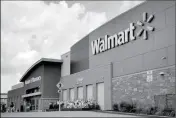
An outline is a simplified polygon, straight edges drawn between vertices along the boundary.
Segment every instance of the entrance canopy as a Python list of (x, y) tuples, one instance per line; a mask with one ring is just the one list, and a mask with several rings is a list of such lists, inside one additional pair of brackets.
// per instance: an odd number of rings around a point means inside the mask
[(38, 67), (40, 65), (45, 62), (50, 63), (58, 63), (62, 64), (62, 60), (54, 59), (44, 58), (42, 58), (39, 60), (30, 67), (21, 78), (20, 81), (20, 82), (24, 82), (27, 76), (33, 71), (34, 71), (34, 69)]
[(41, 92), (36, 92), (34, 93), (22, 95), (22, 98), (25, 98), (34, 96), (41, 95)]

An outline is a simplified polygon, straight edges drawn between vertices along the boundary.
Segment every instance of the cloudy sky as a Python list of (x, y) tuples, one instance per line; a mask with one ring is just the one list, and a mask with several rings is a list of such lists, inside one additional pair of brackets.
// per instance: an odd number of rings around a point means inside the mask
[(65, 1), (59, 2), (55, 1), (51, 2), (43, 1), (1, 1), (1, 92), (6, 92), (11, 89), (11, 86), (18, 83), (20, 78), (31, 65), (42, 57), (47, 58), (51, 58), (60, 59), (60, 55), (68, 51), (72, 45), (94, 29), (108, 21), (116, 16), (137, 5), (143, 1), (77, 1)]

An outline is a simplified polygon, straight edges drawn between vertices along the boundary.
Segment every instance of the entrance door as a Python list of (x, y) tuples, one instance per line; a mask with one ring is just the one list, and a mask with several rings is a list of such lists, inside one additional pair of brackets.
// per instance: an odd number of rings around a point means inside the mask
[(98, 83), (97, 86), (97, 102), (100, 106), (100, 109), (103, 110), (104, 110), (104, 83)]
[(35, 100), (35, 110), (38, 110), (39, 104), (39, 99), (37, 97)]
[(39, 98), (37, 97), (27, 97), (29, 98), (25, 98), (24, 101), (24, 107), (26, 108), (23, 108), (27, 110), (25, 111), (33, 111), (38, 110), (39, 106)]
[(34, 111), (35, 109), (35, 99), (33, 97), (30, 101), (31, 106), (30, 110)]

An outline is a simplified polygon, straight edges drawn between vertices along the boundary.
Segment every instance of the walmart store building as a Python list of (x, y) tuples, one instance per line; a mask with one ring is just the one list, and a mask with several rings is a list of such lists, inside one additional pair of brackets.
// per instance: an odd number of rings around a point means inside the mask
[[(32, 110), (41, 110), (46, 109), (50, 101), (64, 100), (87, 99), (95, 99), (103, 110), (111, 110), (114, 103), (118, 103), (122, 101), (128, 101), (133, 100), (143, 104), (150, 105), (157, 104), (156, 97), (163, 95), (168, 95), (172, 101), (168, 105), (173, 106), (174, 96), (176, 91), (175, 70), (175, 12), (175, 1), (148, 1), (116, 17), (93, 31), (71, 47), (70, 51), (62, 55), (60, 60), (43, 58), (31, 66), (20, 80), (21, 84), (13, 86), (11, 90), (8, 93), (8, 103), (13, 101), (18, 109), (21, 104), (26, 104), (30, 101), (32, 104)], [(63, 84), (62, 91), (59, 95), (57, 86), (55, 85), (60, 82)]]

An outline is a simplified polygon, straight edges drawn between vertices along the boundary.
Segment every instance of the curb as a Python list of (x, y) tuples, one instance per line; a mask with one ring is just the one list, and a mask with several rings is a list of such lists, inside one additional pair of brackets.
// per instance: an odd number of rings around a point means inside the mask
[[(161, 118), (172, 118), (172, 117), (166, 116), (152, 115), (141, 114), (129, 113), (123, 112), (111, 111), (107, 111), (95, 110), (97, 111), (92, 111), (95, 112), (108, 113), (113, 114), (117, 114), (128, 115), (139, 116), (148, 117), (153, 118), (151, 117), (158, 118), (156, 117)], [(173, 118), (174, 118), (175, 117), (173, 117)]]

